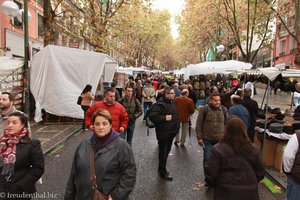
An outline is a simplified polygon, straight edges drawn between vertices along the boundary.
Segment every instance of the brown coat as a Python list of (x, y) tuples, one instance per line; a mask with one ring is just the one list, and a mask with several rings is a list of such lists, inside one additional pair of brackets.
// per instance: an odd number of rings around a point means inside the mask
[(208, 184), (214, 188), (214, 200), (222, 200), (226, 199), (235, 200), (259, 200), (258, 189), (258, 182), (263, 179), (265, 174), (265, 170), (262, 161), (258, 148), (253, 145), (253, 152), (248, 156), (242, 156), (236, 153), (232, 147), (228, 143), (221, 142), (213, 146), (208, 162), (204, 170), (205, 172), (205, 179)]
[(195, 109), (193, 101), (189, 98), (185, 96), (179, 96), (181, 97), (176, 97), (175, 101), (176, 109), (178, 114), (178, 118), (180, 122), (188, 122), (189, 116), (194, 113)]

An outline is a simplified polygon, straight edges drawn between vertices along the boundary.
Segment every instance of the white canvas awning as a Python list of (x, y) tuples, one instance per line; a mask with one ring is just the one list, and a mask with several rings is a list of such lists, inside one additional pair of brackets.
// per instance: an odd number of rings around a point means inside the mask
[(225, 74), (236, 73), (240, 73), (244, 72), (244, 70), (250, 69), (252, 68), (252, 64), (234, 60), (230, 60), (226, 61), (221, 61), (205, 62), (197, 64), (192, 64), (188, 65), (186, 69), (184, 78), (188, 80), (189, 76), (204, 74), (214, 74), (218, 73)]
[(12, 58), (5, 56), (1, 57), (0, 58), (0, 74), (5, 74), (10, 72), (11, 71), (21, 67), (24, 65), (24, 59), (22, 58)]
[(265, 68), (260, 68), (253, 70), (246, 70), (245, 72), (249, 74), (262, 74), (272, 81), (280, 74), (283, 76), (281, 77), (300, 77), (300, 70), (294, 69), (287, 69), (283, 70), (279, 69), (276, 67), (269, 67)]
[(33, 56), (31, 67), (31, 71), (30, 88), (36, 102), (36, 121), (41, 121), (41, 109), (43, 109), (47, 112), (56, 115), (77, 118), (83, 118), (83, 112), (80, 106), (76, 104), (77, 99), (84, 87), (88, 84), (92, 85), (92, 91), (94, 95), (101, 76), (105, 76), (103, 80), (108, 82), (112, 81), (114, 72), (116, 71), (118, 65), (116, 61), (108, 55), (89, 51), (65, 47), (59, 46), (49, 45)]

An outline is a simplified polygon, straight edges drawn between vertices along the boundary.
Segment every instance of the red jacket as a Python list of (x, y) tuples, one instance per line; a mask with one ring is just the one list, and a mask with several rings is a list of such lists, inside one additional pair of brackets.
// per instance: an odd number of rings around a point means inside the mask
[(126, 130), (128, 125), (128, 115), (125, 108), (120, 104), (121, 103), (116, 102), (112, 105), (108, 105), (103, 101), (99, 101), (101, 102), (98, 102), (92, 106), (87, 110), (86, 115), (85, 123), (88, 128), (89, 128), (90, 125), (92, 125), (92, 116), (93, 114), (96, 110), (101, 108), (109, 111), (112, 117), (112, 128), (117, 132), (119, 132), (120, 127), (124, 127), (124, 130)]

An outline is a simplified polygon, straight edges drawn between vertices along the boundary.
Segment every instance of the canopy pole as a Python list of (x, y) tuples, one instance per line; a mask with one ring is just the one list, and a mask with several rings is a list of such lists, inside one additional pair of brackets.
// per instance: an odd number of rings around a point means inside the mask
[(268, 84), (265, 90), (264, 94), (261, 105), (261, 108), (262, 110), (263, 106), (266, 94), (268, 90), (269, 86), (269, 78), (268, 80)]
[[(266, 104), (265, 118), (264, 127), (264, 136), (263, 141), (262, 154), (263, 152), (262, 157), (264, 160), (265, 149), (266, 137), (266, 133), (268, 118), (268, 107), (269, 93), (267, 93)], [(270, 85), (270, 79), (268, 79), (268, 83), (267, 88), (268, 89)]]
[(293, 92), (291, 100), (290, 108), (292, 109), (293, 107), (294, 94), (294, 92)]

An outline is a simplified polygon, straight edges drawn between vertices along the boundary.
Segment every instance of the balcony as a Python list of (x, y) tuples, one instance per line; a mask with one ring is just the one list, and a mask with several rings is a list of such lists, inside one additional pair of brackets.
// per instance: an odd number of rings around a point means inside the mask
[(279, 57), (285, 56), (285, 52), (281, 52), (280, 54), (279, 52)]
[(290, 50), (291, 55), (292, 54), (297, 52), (297, 48), (294, 48)]

